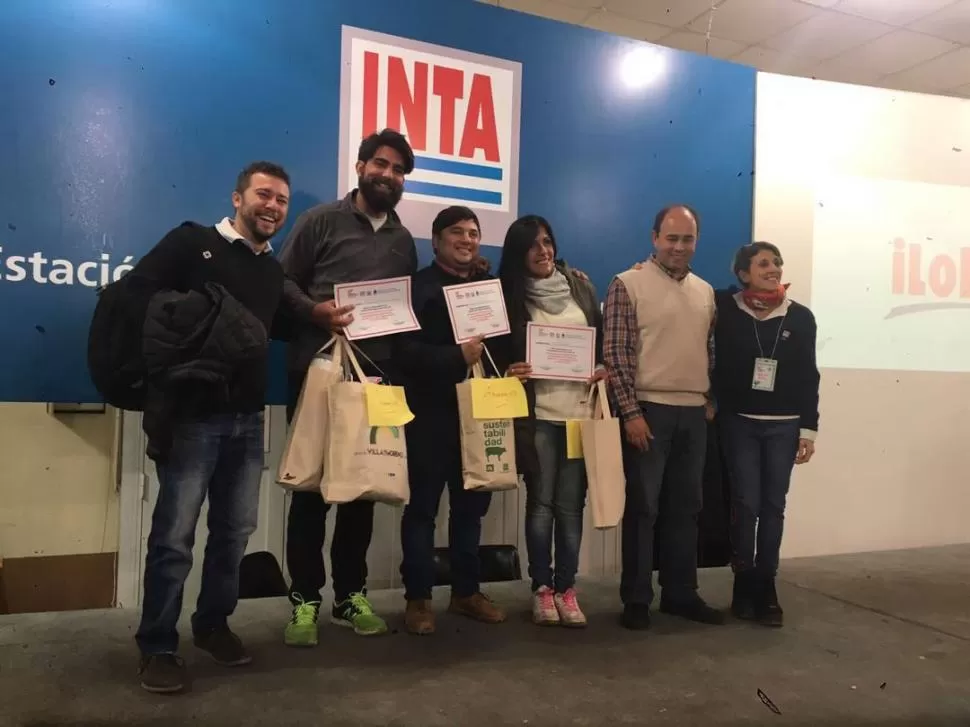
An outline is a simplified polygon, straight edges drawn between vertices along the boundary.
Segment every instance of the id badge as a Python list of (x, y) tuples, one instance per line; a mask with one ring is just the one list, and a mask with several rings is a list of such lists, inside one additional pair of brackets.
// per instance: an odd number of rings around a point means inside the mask
[(752, 389), (759, 391), (773, 392), (774, 390), (777, 367), (777, 360), (765, 358), (756, 358), (754, 368), (752, 384)]

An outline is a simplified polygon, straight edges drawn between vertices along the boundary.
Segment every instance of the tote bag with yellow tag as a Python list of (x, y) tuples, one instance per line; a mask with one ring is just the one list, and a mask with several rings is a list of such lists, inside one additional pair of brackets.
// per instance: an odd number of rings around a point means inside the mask
[(527, 414), (524, 390), (518, 379), (507, 377), (487, 378), (480, 362), (473, 365), (466, 380), (456, 385), (457, 389), (464, 490), (499, 491), (515, 489), (519, 484), (515, 458), (515, 440), (513, 420)]
[(337, 504), (358, 500), (367, 500), (399, 506), (409, 502), (409, 489), (405, 425), (413, 416), (407, 407), (401, 387), (369, 383), (360, 366), (351, 344), (342, 337), (337, 337), (337, 345), (341, 349), (347, 378), (333, 385), (328, 398), (329, 422), (322, 477), (319, 486), (325, 502)]

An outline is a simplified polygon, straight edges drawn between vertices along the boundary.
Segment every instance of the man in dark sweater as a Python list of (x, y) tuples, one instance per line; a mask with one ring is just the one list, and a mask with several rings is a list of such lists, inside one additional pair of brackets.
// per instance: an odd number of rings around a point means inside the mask
[(480, 242), (480, 226), (475, 213), (466, 207), (452, 206), (439, 213), (432, 225), (433, 263), (413, 276), (412, 305), (422, 329), (396, 337), (395, 359), (404, 375), (407, 400), (415, 418), (407, 427), (410, 500), (404, 511), (401, 527), (402, 557), (401, 569), (407, 603), (405, 621), (409, 633), (431, 634), (436, 626), (430, 600), (435, 582), (434, 549), (435, 520), (446, 483), (449, 489), (449, 539), (452, 588), (451, 611), (491, 624), (503, 621), (506, 615), (479, 591), (479, 547), (482, 518), (486, 515), (491, 499), (490, 493), (464, 490), (463, 481), (456, 385), (466, 378), (468, 367), (482, 359), (485, 346), (480, 338), (460, 345), (456, 343), (443, 291), (445, 286), (490, 279), (477, 262)]
[[(140, 670), (142, 687), (153, 692), (178, 692), (185, 686), (184, 663), (176, 655), (183, 586), (192, 565), (192, 549), (202, 502), (208, 497), (210, 528), (203, 565), (202, 588), (192, 620), (193, 642), (225, 667), (248, 664), (251, 658), (226, 622), (237, 604), (240, 565), (250, 537), (257, 525), (258, 497), (263, 464), (264, 416), (268, 348), (233, 367), (225, 400), (202, 405), (195, 399), (192, 410), (181, 408), (172, 422), (170, 443), (157, 461), (159, 492), (154, 510), (145, 567), (143, 609), (136, 640), (142, 655)], [(203, 292), (208, 284), (218, 283), (269, 332), (282, 300), (284, 275), (269, 242), (285, 222), (289, 204), (289, 177), (283, 168), (268, 162), (255, 162), (240, 172), (232, 199), (236, 215), (209, 227), (185, 223), (169, 232), (128, 274), (147, 280), (156, 291)], [(182, 389), (159, 392), (176, 401), (184, 398)]]
[[(299, 332), (289, 349), (289, 392), (288, 419), (292, 418), (310, 361), (334, 331), (338, 332), (352, 320), (352, 310), (334, 306), (334, 285), (412, 275), (418, 266), (414, 240), (394, 210), (402, 195), (405, 176), (414, 169), (414, 155), (406, 139), (394, 130), (385, 130), (362, 140), (356, 164), (358, 187), (341, 200), (313, 207), (299, 218), (279, 257), (287, 277), (284, 295), (303, 321)], [(326, 517), (330, 508), (318, 491), (293, 492), (288, 516), (286, 558), (291, 579), (290, 594), (293, 610), (285, 631), (285, 644), (292, 646), (316, 646), (318, 637), (317, 622), (326, 573), (323, 556)], [(366, 597), (367, 553), (372, 537), (374, 502), (360, 500), (338, 505), (331, 549), (334, 595), (331, 618), (334, 623), (354, 629), (359, 636), (386, 633), (386, 623), (376, 615)], [(391, 343), (388, 337), (363, 340), (357, 344), (369, 360), (361, 360), (365, 373), (398, 383), (391, 358)]]

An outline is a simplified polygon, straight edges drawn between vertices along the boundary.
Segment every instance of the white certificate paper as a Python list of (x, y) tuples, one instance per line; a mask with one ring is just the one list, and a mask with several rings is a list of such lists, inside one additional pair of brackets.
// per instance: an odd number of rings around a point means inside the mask
[(356, 306), (352, 313), (354, 321), (343, 330), (347, 340), (359, 340), (410, 331), (419, 330), (420, 326), (414, 313), (411, 301), (411, 279), (406, 277), (402, 277), (357, 283), (338, 284), (334, 286), (335, 302), (338, 307), (349, 305)]
[(498, 279), (447, 286), (443, 288), (456, 343), (461, 344), (478, 336), (493, 337), (510, 333), (510, 328), (501, 283)]
[(551, 325), (528, 323), (527, 330), (526, 360), (532, 367), (532, 378), (588, 382), (593, 375), (595, 364), (595, 353), (596, 331), (593, 327), (562, 325)]

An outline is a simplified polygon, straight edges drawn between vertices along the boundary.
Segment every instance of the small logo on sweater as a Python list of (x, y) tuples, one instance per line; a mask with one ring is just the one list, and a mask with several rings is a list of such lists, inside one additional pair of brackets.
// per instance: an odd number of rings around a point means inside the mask
[(212, 253), (208, 250), (206, 250), (202, 252), (202, 254), (203, 258), (208, 260), (212, 258)]

